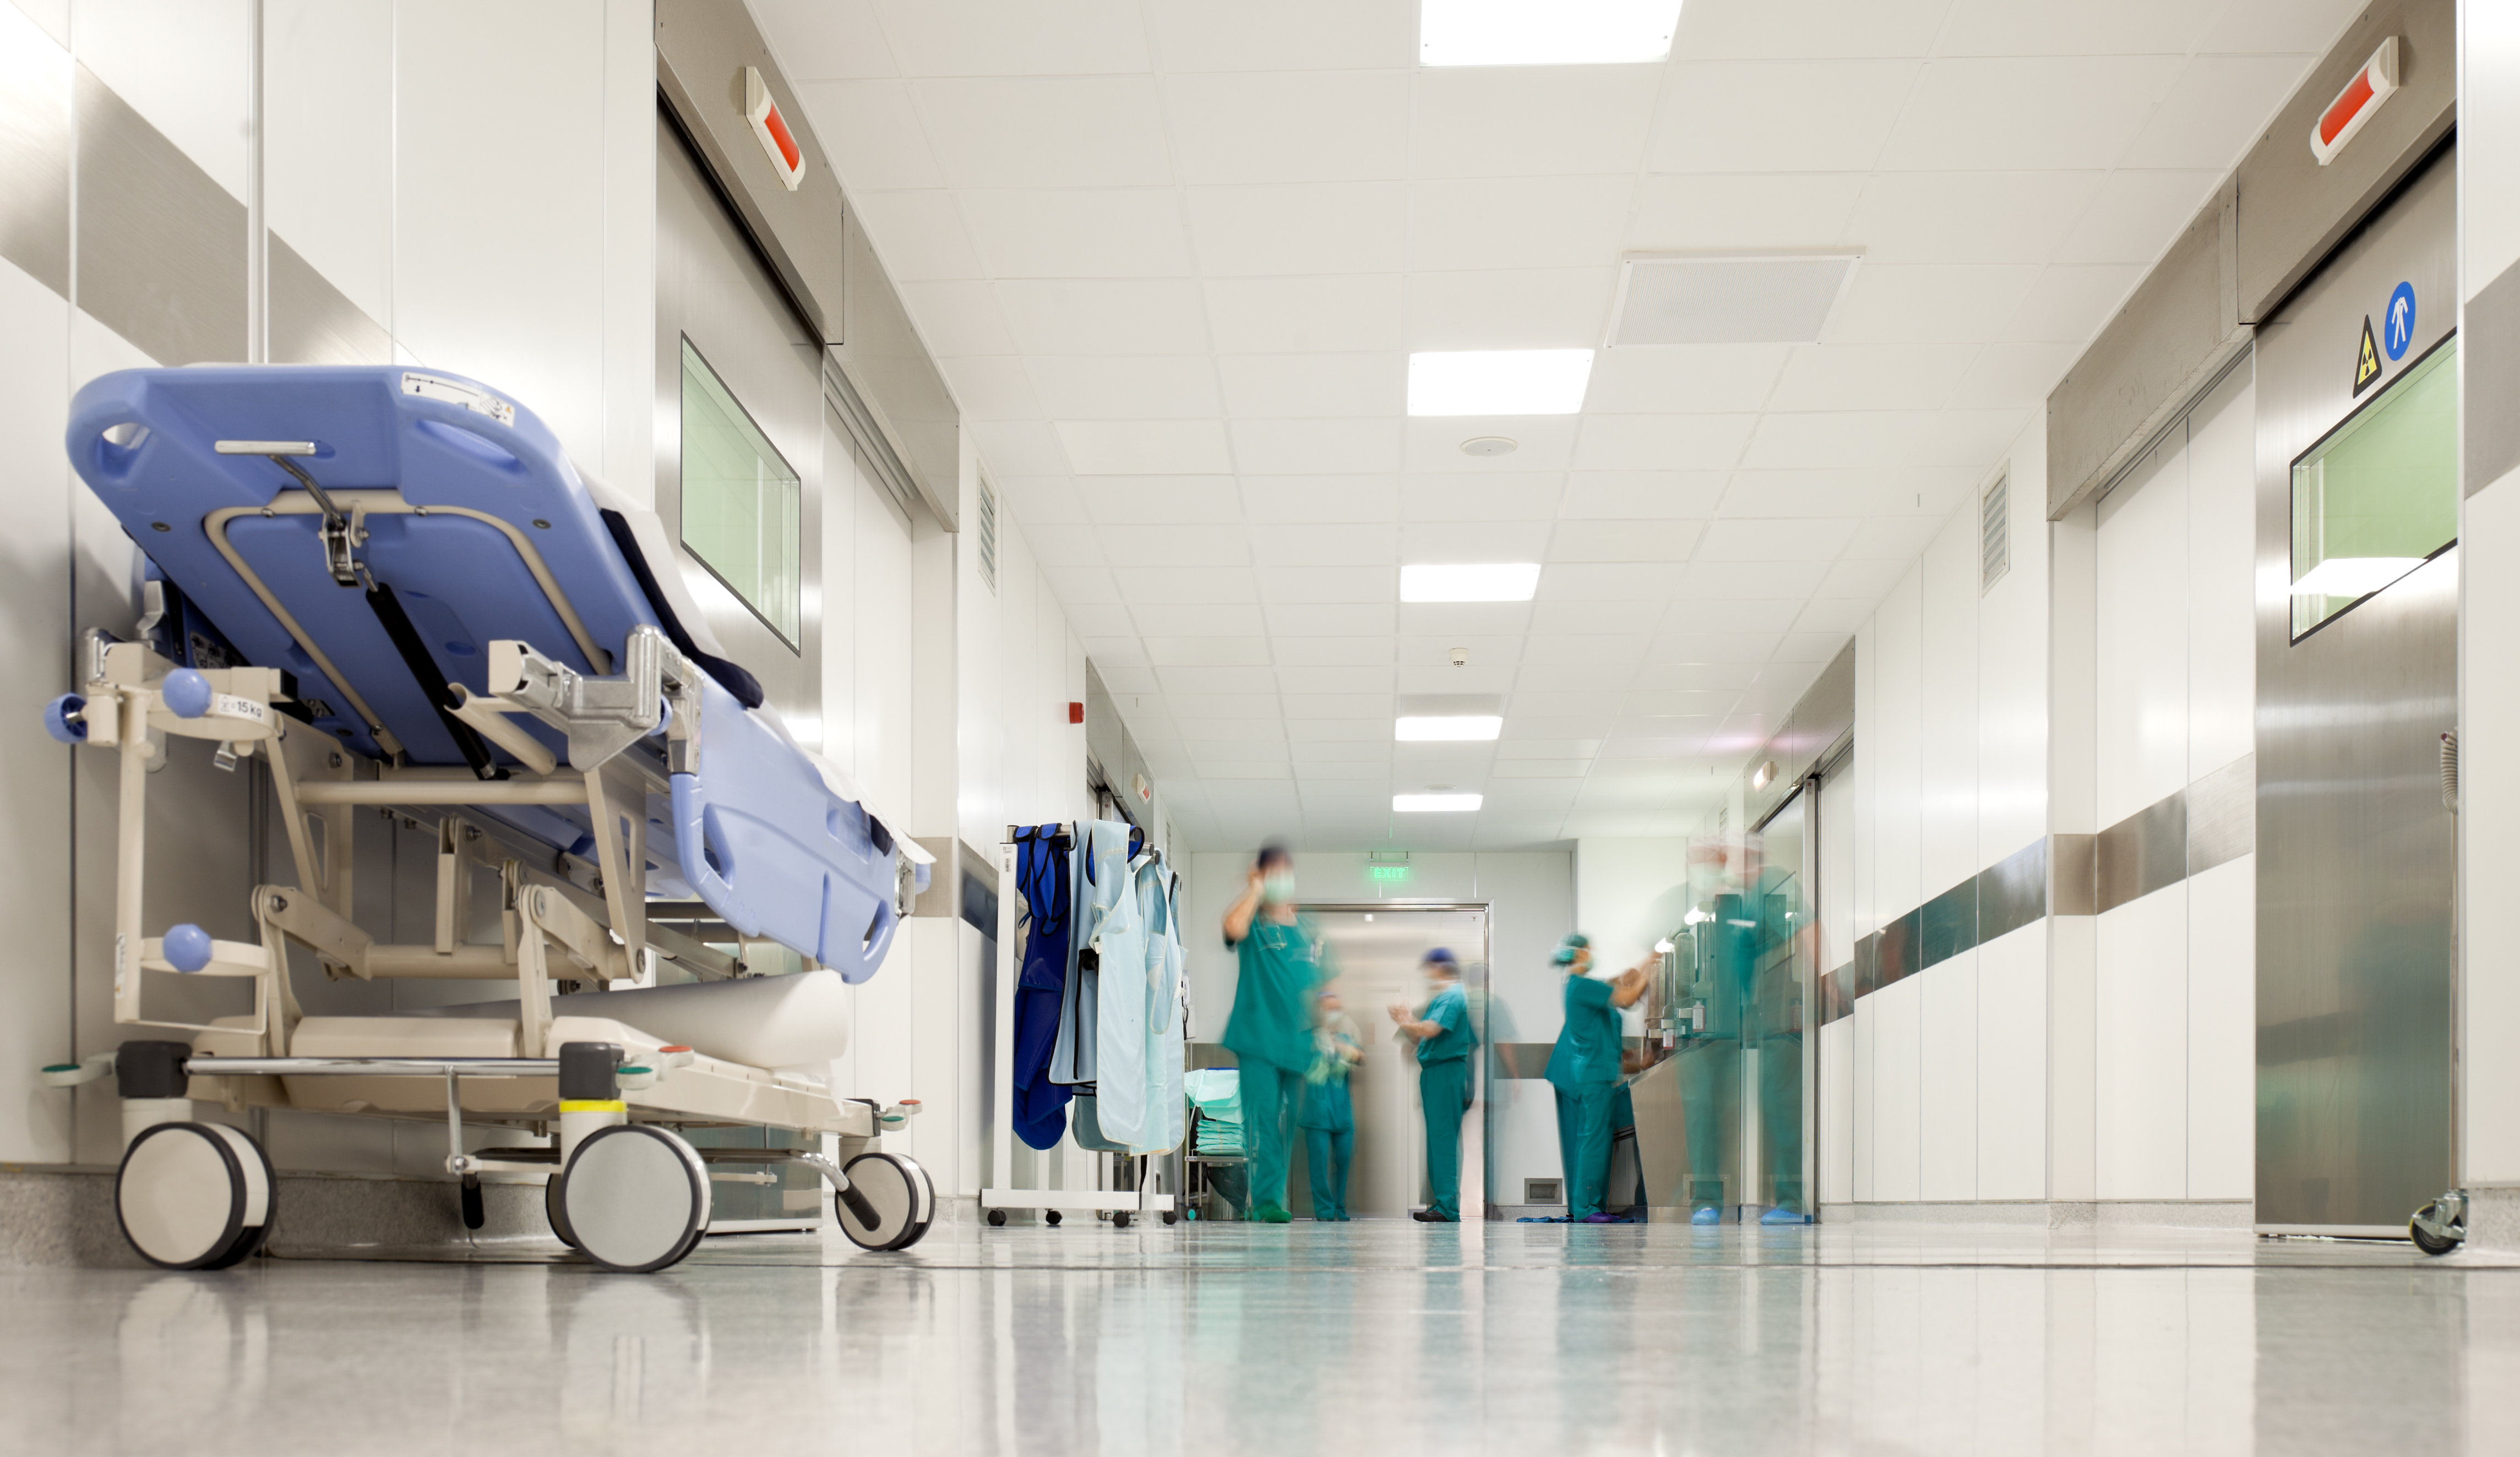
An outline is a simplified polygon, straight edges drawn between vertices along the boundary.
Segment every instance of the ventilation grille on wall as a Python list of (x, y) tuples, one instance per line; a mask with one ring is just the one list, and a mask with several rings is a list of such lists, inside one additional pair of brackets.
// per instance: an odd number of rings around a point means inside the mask
[(1524, 1183), (1524, 1203), (1528, 1205), (1551, 1205), (1564, 1202), (1559, 1178), (1525, 1178)]
[(998, 572), (997, 562), (998, 543), (997, 499), (993, 488), (986, 476), (978, 478), (977, 532), (977, 549), (981, 574), (993, 596), (997, 590)]
[(2008, 472), (1997, 477), (1982, 493), (1980, 514), (1981, 538), (1981, 596), (1989, 590), (2009, 570), (2008, 526)]

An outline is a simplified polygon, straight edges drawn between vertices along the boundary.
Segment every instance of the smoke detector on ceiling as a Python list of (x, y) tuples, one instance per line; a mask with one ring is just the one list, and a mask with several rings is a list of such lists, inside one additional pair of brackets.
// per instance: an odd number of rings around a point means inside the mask
[(1859, 255), (1850, 251), (1709, 255), (1639, 254), (1623, 259), (1609, 343), (1613, 347), (1818, 342), (1846, 288)]
[(1475, 457), (1499, 457), (1513, 453), (1517, 448), (1517, 442), (1510, 438), (1499, 436), (1481, 436), (1464, 440), (1459, 447), (1463, 454)]

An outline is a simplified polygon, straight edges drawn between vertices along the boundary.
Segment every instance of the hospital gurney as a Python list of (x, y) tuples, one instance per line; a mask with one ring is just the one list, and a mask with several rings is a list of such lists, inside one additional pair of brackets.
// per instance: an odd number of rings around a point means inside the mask
[[(193, 1119), (195, 1101), (444, 1120), (468, 1225), (480, 1225), (483, 1172), (544, 1173), (554, 1232), (608, 1268), (655, 1270), (683, 1258), (709, 1225), (712, 1180), (766, 1181), (762, 1164), (811, 1165), (832, 1187), (839, 1225), (861, 1247), (897, 1250), (924, 1235), (935, 1205), (923, 1170), (874, 1143), (918, 1109), (835, 1096), (820, 1074), (846, 1045), (845, 986), (875, 974), (926, 873), (925, 858), (854, 802), (836, 773), (791, 740), (751, 679), (710, 638), (653, 515), (582, 480), (532, 412), (468, 379), (394, 368), (202, 367), (112, 373), (77, 393), (67, 441), (74, 468), (146, 553), (141, 641), (85, 635), (80, 688), (45, 708), (54, 736), (120, 753), (113, 985), (116, 1023), (189, 1034), (46, 1073), (57, 1085), (115, 1076), (126, 1136), (115, 1195), (124, 1231), (144, 1258), (169, 1267), (219, 1267), (250, 1255), (271, 1228), (276, 1188), (268, 1158), (242, 1128)], [(252, 891), (253, 943), (142, 923), (148, 772), (179, 738), (210, 740), (221, 768), (257, 754), (266, 762), (296, 882)], [(436, 913), (430, 942), (388, 945), (351, 919), (354, 824), (378, 808), (436, 831)], [(304, 1016), (291, 984), (292, 950), (332, 977), (513, 980), (517, 998), (416, 1015)], [(252, 1013), (186, 1022), (149, 1014), (147, 987), (166, 975), (250, 980)], [(698, 1149), (678, 1130), (734, 1126), (790, 1130), (793, 1149)], [(466, 1120), (523, 1131), (531, 1145), (468, 1152)], [(500, 940), (470, 943), (474, 892), (495, 882)], [(776, 945), (797, 953), (801, 975), (746, 976)], [(639, 988), (651, 956), (698, 980)]]

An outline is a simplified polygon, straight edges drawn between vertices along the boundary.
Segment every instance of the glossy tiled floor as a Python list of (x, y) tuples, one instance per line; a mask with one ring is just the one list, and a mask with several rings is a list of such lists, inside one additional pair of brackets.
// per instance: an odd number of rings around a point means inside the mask
[(1771, 1232), (1678, 1227), (1193, 1225), (1126, 1230), (1072, 1221), (1065, 1228), (940, 1229), (908, 1257), (863, 1257), (799, 1236), (721, 1240), (663, 1276), (608, 1276), (572, 1263), (504, 1258), (472, 1262), (261, 1260), (242, 1271), (201, 1276), (101, 1271), (0, 1271), (0, 1424), (11, 1451), (51, 1453), (545, 1452), (1163, 1453), (2027, 1452), (2457, 1452), (2520, 1448), (2520, 1271), (2467, 1256), (2425, 1262), (2403, 1246), (2258, 1242), (2238, 1234), (1839, 1226)]

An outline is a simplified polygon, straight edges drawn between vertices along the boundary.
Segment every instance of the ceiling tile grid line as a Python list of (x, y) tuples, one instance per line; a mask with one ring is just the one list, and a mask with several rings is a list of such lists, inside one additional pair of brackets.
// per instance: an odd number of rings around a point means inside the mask
[[(1414, 53), (1415, 4), (1363, 0), (1273, 7), (1266, 25), (1192, 0), (1109, 0), (1051, 9), (1016, 0), (750, 0), (967, 416), (990, 475), (1199, 843), (1225, 845), (1321, 825), (1424, 843), (1541, 844), (1606, 825), (1686, 827), (2027, 424), (2058, 378), (2355, 10), (2341, 0), (2027, 8), (2000, 0), (1688, 0), (1667, 61), (1605, 66), (1422, 67)], [(1822, 334), (1806, 343), (1603, 349), (1623, 259), (1639, 252), (1761, 253), (1785, 247), (1861, 252)], [(1402, 396), (1413, 350), (1592, 349), (1582, 405), (1565, 417), (1410, 417)], [(1537, 560), (1538, 592), (1510, 617), (1394, 607), (1404, 561)], [(1392, 718), (1413, 696), (1489, 694), (1505, 722), (1492, 744), (1393, 744)], [(1362, 799), (1443, 783), (1490, 797), (1474, 816), (1366, 815)], [(1493, 433), (1518, 442), (1509, 456), (1468, 457), (1459, 443)]]

